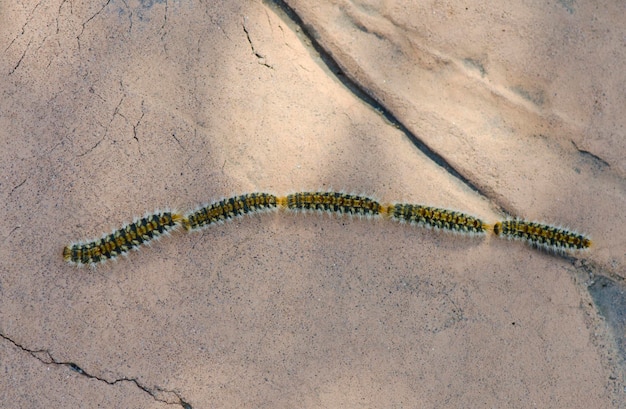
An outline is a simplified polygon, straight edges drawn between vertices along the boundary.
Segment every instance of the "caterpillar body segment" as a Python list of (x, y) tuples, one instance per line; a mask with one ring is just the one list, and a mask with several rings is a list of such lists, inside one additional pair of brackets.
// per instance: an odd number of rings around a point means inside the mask
[(411, 223), (433, 228), (462, 233), (468, 233), (483, 234), (488, 230), (489, 226), (481, 220), (473, 216), (461, 212), (438, 208), (414, 204), (394, 204), (389, 206), (388, 215), (392, 220)]
[(113, 232), (93, 241), (73, 243), (63, 249), (63, 258), (68, 262), (79, 265), (95, 265), (128, 253), (131, 249), (138, 250), (141, 245), (147, 244), (151, 241), (180, 227), (183, 221), (183, 216), (178, 213), (166, 211), (147, 215), (128, 224)]
[(212, 224), (222, 222), (240, 216), (257, 212), (273, 210), (277, 208), (277, 196), (266, 193), (250, 193), (221, 200), (199, 208), (185, 215), (182, 223), (185, 230), (194, 230), (206, 227)]
[(558, 227), (545, 224), (517, 219), (512, 220), (507, 220), (496, 223), (493, 228), (494, 234), (498, 236), (524, 241), (534, 246), (541, 247), (551, 250), (558, 251), (583, 250), (591, 247), (592, 243), (591, 239), (581, 234)]

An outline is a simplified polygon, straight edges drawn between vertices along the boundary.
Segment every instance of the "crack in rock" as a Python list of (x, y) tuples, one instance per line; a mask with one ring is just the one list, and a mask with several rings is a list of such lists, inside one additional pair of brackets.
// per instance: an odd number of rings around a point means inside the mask
[(9, 71), (9, 75), (11, 75), (18, 69), (22, 62), (26, 54), (29, 49), (32, 42), (32, 39), (30, 39), (23, 52), (21, 56), (13, 68)]
[(608, 161), (605, 160), (599, 156), (587, 150), (581, 148), (573, 141), (571, 141), (571, 142), (576, 150), (582, 155), (589, 158), (596, 163), (597, 166), (601, 168), (609, 168), (611, 167)]
[(285, 0), (263, 0), (267, 4), (274, 4), (294, 24), (299, 27), (302, 33), (308, 40), (323, 62), (342, 84), (358, 98), (375, 110), (393, 126), (405, 134), (408, 139), (425, 155), (431, 160), (474, 191), (484, 197), (490, 196), (458, 171), (443, 157), (431, 148), (417, 135), (410, 130), (393, 114), (392, 110), (388, 108), (350, 74), (342, 69), (340, 63), (335, 60), (331, 52), (324, 47), (318, 39), (319, 37), (314, 27), (306, 24), (293, 8)]
[(252, 52), (257, 58), (259, 60), (259, 64), (260, 64), (268, 68), (273, 69), (273, 66), (272, 66), (265, 62), (266, 61), (266, 57), (258, 51), (255, 48), (250, 36), (250, 34), (246, 26), (246, 19), (248, 18), (244, 18), (242, 25), (244, 32), (246, 35), (247, 40), (251, 48)]
[(82, 23), (82, 27), (80, 32), (76, 37), (78, 44), (79, 52), (81, 48), (81, 44), (80, 39), (84, 32), (87, 24), (89, 23), (96, 17), (110, 4), (112, 0), (107, 0), (106, 3), (101, 6), (101, 8), (92, 15), (86, 20)]
[[(108, 380), (92, 374), (88, 373), (75, 363), (70, 361), (60, 361), (54, 358), (50, 352), (46, 349), (32, 350), (20, 344), (4, 334), (0, 333), (0, 337), (44, 364), (49, 365), (65, 366), (72, 371), (88, 378), (100, 381), (110, 385), (115, 385), (124, 382), (129, 382), (133, 384), (142, 391), (149, 395), (156, 401), (171, 405), (179, 405), (185, 409), (193, 409), (191, 405), (182, 398), (176, 391), (166, 390), (156, 386), (152, 389), (144, 385), (136, 378), (132, 378), (124, 377), (112, 380)], [(158, 396), (160, 393), (170, 395), (169, 399)]]

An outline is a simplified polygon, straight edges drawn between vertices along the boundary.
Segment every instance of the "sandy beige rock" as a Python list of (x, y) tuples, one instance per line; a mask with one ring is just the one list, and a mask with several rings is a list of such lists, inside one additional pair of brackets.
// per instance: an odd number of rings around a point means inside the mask
[(621, 6), (607, 3), (601, 11), (594, 5), (569, 2), (484, 5), (442, 1), (413, 2), (403, 1), (336, 1), (310, 2), (294, 0), (289, 2), (314, 29), (320, 41), (350, 76), (354, 78), (416, 135), (486, 194), (492, 202), (513, 216), (567, 226), (591, 234), (595, 244), (594, 252), (584, 255), (607, 273), (623, 277), (626, 270), (626, 217), (623, 209), (626, 202), (624, 127), (624, 75), (610, 68), (619, 66), (626, 57), (622, 42), (624, 36)]
[[(567, 212), (534, 191), (552, 192), (554, 182), (522, 168), (510, 169), (499, 159), (476, 165), (474, 151), (489, 157), (478, 142), (476, 129), (502, 129), (493, 139), (502, 152), (528, 146), (552, 167), (557, 158), (579, 166), (581, 181), (587, 182), (594, 162), (587, 165), (567, 143), (547, 136), (540, 147), (528, 140), (549, 119), (521, 99), (516, 103), (482, 88), (479, 73), (465, 90), (466, 77), (457, 67), (435, 77), (443, 88), (450, 77), (459, 80), (452, 89), (459, 100), (470, 98), (467, 119), (478, 105), (494, 123), (466, 129), (469, 119), (456, 124), (401, 94), (389, 105), (403, 107), (417, 133), (441, 140), (434, 147), (489, 194), (480, 196), (422, 154), (404, 135), (332, 77), (298, 33), (274, 8), (259, 2), (107, 2), (86, 6), (66, 2), (5, 7), (5, 24), (0, 27), (1, 50), (0, 169), (5, 218), (0, 223), (0, 350), (2, 403), (16, 406), (163, 407), (165, 402), (184, 407), (385, 407), (402, 406), (611, 407), (623, 400), (622, 371), (615, 363), (611, 341), (583, 285), (589, 277), (569, 261), (502, 240), (451, 235), (380, 220), (365, 220), (279, 212), (244, 218), (189, 234), (178, 232), (136, 253), (93, 270), (73, 268), (61, 259), (62, 247), (74, 240), (95, 238), (150, 210), (169, 207), (185, 211), (218, 198), (251, 191), (283, 193), (304, 189), (337, 189), (373, 195), (386, 202), (400, 200), (462, 210), (494, 222), (502, 205), (530, 217), (563, 216), (559, 221), (587, 229), (600, 217), (586, 213), (587, 195), (619, 177), (619, 155), (605, 159), (612, 169), (598, 168), (595, 184), (575, 190), (571, 167), (557, 175), (563, 186), (562, 197), (582, 206)], [(600, 234), (598, 248), (583, 256), (599, 264), (621, 266), (623, 256)], [(347, 26), (331, 29), (332, 18), (318, 25), (354, 59), (358, 50), (338, 41), (347, 34), (361, 41)], [(365, 72), (390, 57), (383, 47), (354, 66)], [(294, 3), (307, 19), (337, 7), (323, 1), (315, 11)], [(381, 22), (373, 6), (350, 6), (350, 13), (370, 13), (373, 21)], [(380, 78), (369, 76), (374, 91), (386, 89)], [(389, 72), (387, 82), (402, 80), (402, 72)], [(601, 152), (577, 139), (577, 145), (602, 156)], [(520, 178), (541, 181), (531, 190)], [(561, 126), (559, 116), (544, 134)], [(605, 193), (619, 199), (619, 187)], [(493, 109), (495, 100), (502, 100), (503, 109)]]

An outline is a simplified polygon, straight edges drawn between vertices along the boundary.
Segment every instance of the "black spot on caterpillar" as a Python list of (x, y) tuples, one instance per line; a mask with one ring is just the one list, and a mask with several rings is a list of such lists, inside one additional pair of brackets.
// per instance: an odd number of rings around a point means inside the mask
[(388, 211), (388, 215), (393, 220), (418, 224), (429, 227), (464, 233), (485, 233), (488, 227), (483, 221), (475, 217), (460, 212), (420, 205), (408, 204), (394, 204), (389, 206)]
[(170, 212), (157, 212), (157, 213), (145, 216), (132, 222), (113, 232), (93, 241), (74, 243), (64, 248), (63, 253), (63, 257), (66, 261), (79, 265), (95, 265), (117, 257), (126, 253), (132, 249), (138, 249), (140, 245), (148, 243), (150, 241), (179, 227), (183, 219), (181, 214)]
[(384, 213), (383, 208), (377, 201), (366, 197), (335, 192), (298, 192), (300, 193), (291, 194), (281, 201), (281, 204), (291, 210), (303, 210), (333, 212), (344, 214), (362, 216), (376, 216)]
[(592, 241), (583, 235), (557, 227), (539, 223), (516, 219), (512, 220), (502, 221), (495, 224), (493, 230), (497, 236), (504, 237), (526, 241), (531, 245), (557, 251), (562, 250), (580, 250), (588, 248), (592, 245)]
[(254, 212), (276, 209), (277, 205), (277, 197), (273, 195), (265, 193), (251, 193), (225, 199), (199, 208), (187, 214), (182, 221), (183, 226), (188, 230), (193, 230), (202, 228), (214, 223), (222, 222), (233, 218)]

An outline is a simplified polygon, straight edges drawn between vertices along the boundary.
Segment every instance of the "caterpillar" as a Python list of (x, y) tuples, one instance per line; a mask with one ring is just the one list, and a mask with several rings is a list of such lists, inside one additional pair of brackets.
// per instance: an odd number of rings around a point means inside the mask
[(254, 212), (277, 209), (277, 197), (271, 194), (263, 193), (250, 193), (221, 200), (199, 208), (185, 215), (182, 222), (183, 226), (186, 230), (194, 230), (209, 226), (211, 224), (220, 222)]
[(63, 257), (65, 261), (81, 266), (89, 264), (93, 266), (126, 253), (132, 249), (138, 249), (140, 245), (145, 244), (179, 227), (183, 219), (182, 214), (166, 211), (168, 212), (159, 212), (136, 219), (131, 223), (100, 238), (89, 242), (80, 242), (64, 247), (63, 252)]
[[(354, 216), (378, 217), (383, 216), (395, 221), (417, 224), (432, 228), (472, 234), (483, 234), (492, 228), (479, 218), (456, 211), (416, 204), (382, 204), (368, 197), (328, 191), (330, 192), (300, 192), (280, 197), (267, 193), (252, 193), (235, 196), (205, 205), (183, 215), (172, 211), (156, 212), (134, 221), (113, 232), (93, 241), (73, 243), (63, 249), (63, 259), (77, 265), (95, 265), (125, 254), (134, 249), (182, 226), (187, 230), (195, 230), (251, 213), (284, 208), (295, 211), (316, 211), (332, 212)], [(495, 224), (492, 229), (496, 236), (526, 241), (532, 245), (557, 251), (582, 250), (591, 247), (592, 241), (584, 235), (561, 228), (539, 223), (516, 219), (501, 221)]]
[(581, 234), (557, 227), (544, 224), (517, 219), (503, 221), (496, 223), (493, 228), (494, 234), (498, 236), (525, 241), (535, 246), (557, 251), (578, 250), (586, 249), (592, 246), (592, 241), (587, 237)]
[(347, 194), (336, 192), (301, 192), (292, 194), (281, 200), (281, 205), (291, 210), (307, 210), (311, 211), (316, 210), (320, 211), (335, 212), (342, 214), (361, 216), (376, 216), (386, 212), (383, 207), (376, 201), (367, 197)]
[(481, 234), (487, 232), (488, 226), (481, 220), (477, 218), (460, 212), (444, 209), (420, 205), (408, 204), (394, 204), (389, 206), (388, 210), (388, 214), (391, 219), (396, 221), (414, 223), (429, 227), (457, 232), (468, 233), (477, 233)]

